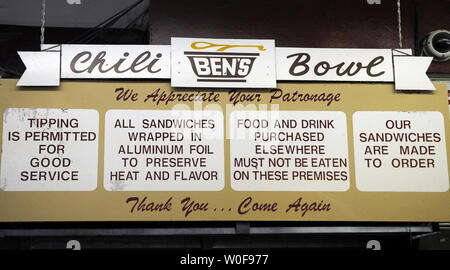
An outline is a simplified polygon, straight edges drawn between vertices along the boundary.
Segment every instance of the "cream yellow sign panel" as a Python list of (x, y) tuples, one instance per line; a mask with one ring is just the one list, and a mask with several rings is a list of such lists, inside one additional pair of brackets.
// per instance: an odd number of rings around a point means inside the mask
[[(448, 188), (448, 159), (449, 118), (446, 85), (435, 84), (437, 90), (430, 93), (395, 91), (393, 84), (304, 84), (292, 83), (278, 84), (276, 89), (259, 92), (252, 90), (173, 90), (169, 83), (113, 82), (63, 82), (59, 88), (17, 88), (15, 80), (0, 80), (0, 131), (3, 151), (0, 171), (18, 172), (13, 180), (20, 184), (20, 171), (27, 170), (31, 157), (39, 157), (39, 144), (28, 142), (33, 152), (14, 153), (15, 133), (10, 133), (11, 124), (4, 114), (11, 109), (29, 109), (84, 112), (89, 114), (77, 118), (84, 126), (82, 131), (96, 133), (96, 141), (85, 141), (93, 144), (86, 150), (73, 143), (73, 148), (65, 148), (58, 154), (72, 161), (81, 158), (97, 166), (96, 175), (90, 176), (89, 182), (96, 182), (92, 188), (23, 191), (0, 189), (0, 221), (7, 222), (38, 221), (201, 221), (233, 220), (360, 221), (450, 221), (450, 192)], [(126, 146), (119, 155), (120, 145), (128, 145), (132, 125), (138, 129), (138, 122), (133, 122), (134, 116), (142, 113), (146, 119), (160, 117), (166, 111), (202, 111), (216, 124), (223, 122), (223, 126), (214, 131), (223, 132), (223, 155), (219, 144), (209, 150), (215, 154), (195, 153), (193, 157), (215, 156), (205, 159), (204, 170), (217, 171), (219, 185), (212, 188), (184, 190), (174, 188), (173, 182), (164, 190), (151, 190), (150, 183), (127, 190), (109, 191), (104, 184), (106, 174), (114, 169), (109, 160), (128, 156)], [(282, 183), (275, 183), (275, 189), (256, 190), (265, 180), (255, 180), (260, 185), (234, 186), (231, 173), (234, 166), (231, 162), (232, 152), (242, 157), (254, 157), (257, 150), (253, 142), (241, 146), (233, 144), (231, 134), (232, 116), (244, 115), (252, 111), (269, 114), (281, 112), (285, 132), (317, 132), (315, 145), (327, 142), (321, 151), (318, 147), (306, 161), (312, 166), (312, 158), (320, 158), (322, 152), (328, 155), (335, 154), (338, 159), (329, 163), (315, 163), (322, 170), (330, 170), (329, 166), (343, 165), (333, 169), (347, 175), (348, 180), (331, 184), (324, 190), (310, 188), (314, 183), (289, 189), (279, 188)], [(426, 168), (396, 168), (395, 180), (409, 175), (411, 169), (427, 178), (412, 179), (418, 183), (411, 188), (404, 182), (392, 192), (388, 178), (372, 182), (373, 175), (363, 159), (372, 154), (382, 156), (384, 142), (361, 142), (361, 133), (385, 133), (387, 120), (401, 120), (406, 132), (432, 132), (431, 139), (439, 141), (428, 142), (424, 158), (431, 160)], [(328, 128), (301, 131), (301, 120), (312, 120), (313, 111)], [(386, 163), (400, 155), (400, 145), (389, 143)], [(416, 141), (407, 149), (403, 146), (403, 155), (425, 152)], [(295, 157), (285, 154), (274, 155), (260, 154), (267, 159), (272, 157), (291, 158), (302, 158), (301, 154)], [(58, 170), (41, 165), (32, 170), (53, 172)], [(45, 186), (53, 181), (42, 175), (40, 183)], [(8, 160), (19, 157), (17, 165), (11, 166)], [(72, 170), (87, 170), (88, 166), (72, 167)], [(133, 188), (132, 178), (122, 181)], [(40, 151), (59, 151), (43, 147)], [(195, 186), (197, 180), (185, 180)], [(383, 169), (379, 175), (383, 178), (386, 173)], [(204, 144), (214, 146), (205, 138)], [(139, 129), (145, 129), (141, 119)], [(334, 136), (338, 145), (332, 146)], [(98, 151), (98, 157), (94, 157), (94, 149)], [(313, 145), (303, 140), (302, 145)], [(223, 172), (218, 166), (223, 161)], [(13, 125), (20, 124), (19, 120), (14, 120)], [(420, 125), (427, 123), (426, 131)], [(295, 120), (299, 128), (290, 120)], [(421, 116), (416, 118), (408, 114)]]

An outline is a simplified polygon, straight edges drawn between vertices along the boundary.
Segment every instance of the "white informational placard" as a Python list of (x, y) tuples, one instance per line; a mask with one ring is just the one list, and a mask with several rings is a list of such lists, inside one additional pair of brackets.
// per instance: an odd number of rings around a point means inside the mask
[(0, 188), (5, 191), (92, 191), (97, 187), (98, 163), (98, 137), (99, 115), (97, 110), (81, 109), (10, 108), (5, 110), (3, 121), (3, 136), (1, 165)]
[(379, 111), (359, 111), (354, 113), (353, 119), (356, 185), (360, 191), (422, 192), (446, 192), (449, 187), (448, 165), (443, 113), (435, 111), (413, 111), (409, 112)]
[(296, 48), (276, 47), (277, 69), (277, 80), (314, 81), (343, 81), (394, 82), (392, 60), (392, 49), (351, 49), (329, 48)]
[(61, 45), (61, 78), (163, 78), (170, 79), (170, 46), (164, 45)]
[(163, 110), (110, 110), (106, 113), (105, 126), (104, 175), (104, 188), (109, 191), (218, 191), (223, 189), (225, 181), (224, 168), (224, 155), (223, 116), (221, 111)]
[(347, 191), (350, 185), (346, 113), (337, 111), (233, 111), (230, 116), (230, 149), (231, 185), (234, 190), (241, 191)]
[(189, 87), (240, 88), (276, 88), (275, 46), (275, 40), (227, 39), (183, 38), (171, 38), (172, 55), (171, 56), (172, 70), (171, 87)]

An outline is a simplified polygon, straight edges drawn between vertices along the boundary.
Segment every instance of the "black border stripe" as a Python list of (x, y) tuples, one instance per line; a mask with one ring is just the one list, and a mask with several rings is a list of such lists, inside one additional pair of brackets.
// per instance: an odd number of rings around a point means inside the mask
[(261, 54), (257, 53), (234, 53), (216, 52), (194, 52), (188, 51), (190, 52), (184, 52), (185, 55), (212, 55), (229, 56), (258, 56)]
[(197, 82), (246, 82), (246, 80), (238, 79), (239, 80), (225, 79), (197, 79)]

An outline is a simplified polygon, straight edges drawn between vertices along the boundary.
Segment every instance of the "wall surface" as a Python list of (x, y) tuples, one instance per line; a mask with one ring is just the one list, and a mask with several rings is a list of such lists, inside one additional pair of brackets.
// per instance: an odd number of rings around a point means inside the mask
[[(397, 1), (384, 0), (378, 1), (352, 0), (330, 1), (326, 0), (308, 1), (289, 1), (285, 0), (271, 1), (260, 1), (250, 0), (246, 1), (232, 0), (212, 3), (206, 0), (193, 1), (188, 4), (175, 4), (171, 1), (152, 0), (150, 11), (150, 44), (170, 44), (170, 37), (246, 38), (267, 39), (276, 39), (276, 46), (285, 47), (325, 47), (348, 48), (399, 48)], [(403, 48), (409, 48), (418, 49), (418, 44), (430, 31), (450, 28), (450, 17), (447, 13), (450, 9), (450, 0), (435, 0), (431, 1), (419, 0), (401, 0), (401, 23)], [(427, 72), (434, 73), (450, 73), (450, 62), (445, 63), (434, 63)], [(380, 2), (380, 4), (371, 4), (367, 2)]]

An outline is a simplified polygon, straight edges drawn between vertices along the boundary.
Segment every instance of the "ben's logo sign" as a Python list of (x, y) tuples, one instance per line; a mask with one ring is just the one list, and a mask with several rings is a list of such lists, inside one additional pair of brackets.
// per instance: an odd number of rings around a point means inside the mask
[[(256, 58), (261, 55), (258, 53), (232, 52), (225, 51), (234, 48), (254, 48), (260, 51), (265, 51), (266, 49), (261, 45), (241, 45), (217, 44), (201, 41), (191, 43), (191, 47), (194, 51), (183, 52), (189, 60), (193, 70), (198, 77), (197, 81), (199, 82), (204, 81), (215, 82), (219, 81), (228, 82), (246, 82), (245, 78), (251, 71)], [(200, 51), (209, 48), (216, 48), (214, 52), (210, 52)]]
[(212, 39), (172, 38), (172, 86), (177, 87), (240, 87), (244, 86), (250, 88), (268, 88), (275, 87), (276, 83), (275, 64), (275, 45), (273, 40), (220, 40)]

